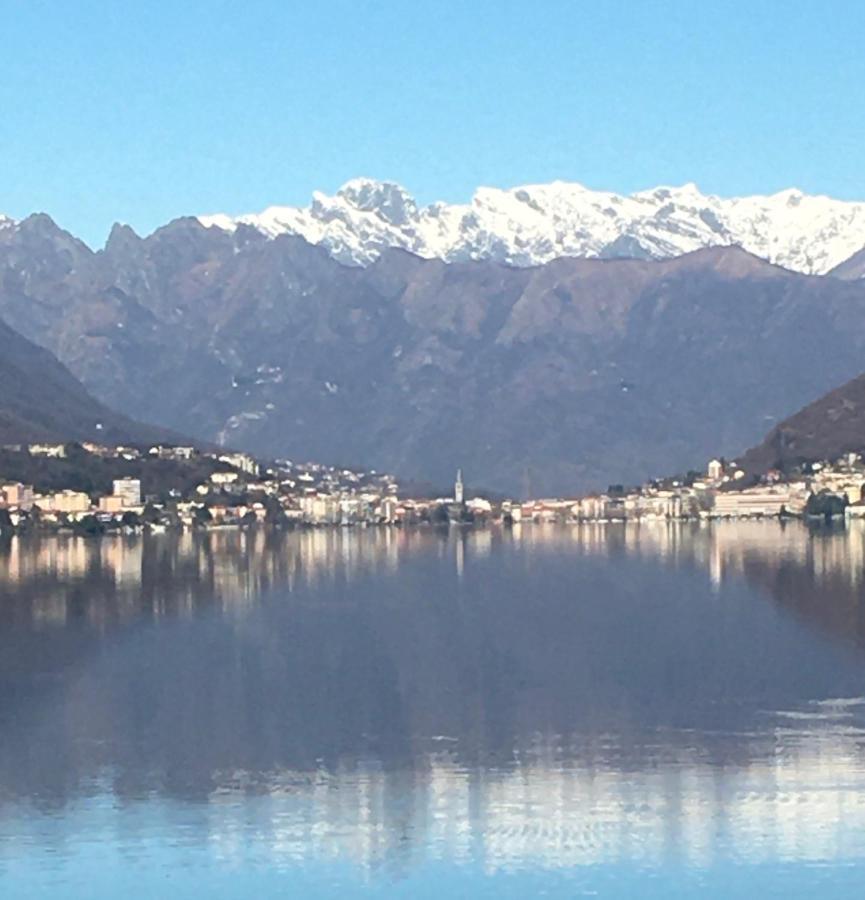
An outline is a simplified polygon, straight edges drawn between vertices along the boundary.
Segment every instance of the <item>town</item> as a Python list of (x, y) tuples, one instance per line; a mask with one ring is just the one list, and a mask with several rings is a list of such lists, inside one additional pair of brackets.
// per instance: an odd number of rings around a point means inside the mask
[[(110, 447), (87, 443), (11, 445), (0, 448), (0, 533), (48, 530), (95, 534), (110, 531), (243, 527), (264, 524), (279, 527), (430, 524), (434, 525), (537, 522), (606, 523), (641, 521), (789, 517), (865, 517), (865, 461), (853, 452), (838, 460), (803, 464), (790, 474), (774, 470), (759, 478), (747, 475), (733, 460), (713, 459), (702, 472), (652, 481), (632, 490), (612, 484), (607, 491), (571, 499), (492, 500), (480, 495), (468, 496), (459, 470), (450, 496), (432, 498), (407, 496), (393, 475), (283, 460), (265, 464), (245, 453), (200, 450), (192, 446)], [(6, 470), (34, 473), (33, 483), (9, 478)], [(91, 483), (90, 491), (73, 483), (55, 484), (59, 481)]]
[(703, 472), (692, 471), (683, 476), (654, 480), (631, 490), (619, 485), (611, 485), (606, 492), (589, 495), (575, 500), (542, 500), (521, 504), (503, 512), (517, 519), (605, 522), (668, 520), (701, 520), (805, 517), (813, 518), (864, 517), (865, 462), (859, 453), (848, 453), (838, 460), (805, 462), (786, 472), (775, 469), (759, 476), (748, 473), (734, 461), (713, 458)]

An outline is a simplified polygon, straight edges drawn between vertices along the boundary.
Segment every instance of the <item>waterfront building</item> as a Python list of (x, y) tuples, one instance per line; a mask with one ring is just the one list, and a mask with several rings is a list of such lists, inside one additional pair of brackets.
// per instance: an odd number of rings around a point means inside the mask
[(34, 506), (34, 491), (32, 486), (16, 482), (0, 485), (0, 500), (4, 506), (15, 509), (28, 511)]
[(794, 484), (786, 484), (769, 487), (760, 487), (734, 492), (719, 492), (715, 494), (712, 515), (716, 517), (748, 517), (777, 516), (785, 512), (799, 514), (804, 510), (808, 494), (801, 486)]
[(720, 460), (716, 459), (712, 459), (708, 464), (707, 469), (707, 475), (709, 482), (717, 483), (722, 480), (724, 472), (724, 467)]
[(113, 492), (114, 496), (120, 498), (123, 510), (141, 506), (141, 484), (139, 479), (128, 478), (114, 480), (113, 485)]
[(387, 523), (394, 523), (397, 519), (398, 509), (399, 505), (397, 499), (391, 496), (388, 496), (382, 499), (379, 511), (380, 518)]
[(100, 513), (114, 514), (122, 512), (123, 508), (123, 502), (121, 497), (112, 495), (100, 497), (98, 507)]
[(91, 501), (89, 495), (85, 493), (71, 490), (64, 490), (34, 498), (34, 502), (43, 512), (66, 513), (81, 513), (89, 511), (91, 507)]
[(312, 494), (301, 497), (300, 505), (304, 521), (318, 525), (329, 525), (340, 524), (341, 512), (339, 499), (331, 495)]

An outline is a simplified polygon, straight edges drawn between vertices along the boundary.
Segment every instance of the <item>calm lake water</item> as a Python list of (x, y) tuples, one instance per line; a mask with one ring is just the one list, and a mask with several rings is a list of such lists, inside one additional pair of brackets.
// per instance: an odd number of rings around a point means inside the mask
[(278, 535), (234, 532), (94, 540), (42, 538), (0, 543), (0, 894), (4, 898), (219, 898), (830, 897), (863, 897), (865, 875), (865, 531), (754, 523), (707, 526), (522, 527), (511, 531), (337, 530)]

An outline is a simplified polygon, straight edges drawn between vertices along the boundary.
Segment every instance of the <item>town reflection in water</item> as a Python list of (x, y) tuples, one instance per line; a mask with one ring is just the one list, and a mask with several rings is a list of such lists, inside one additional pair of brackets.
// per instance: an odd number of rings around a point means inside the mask
[(526, 526), (508, 530), (328, 529), (281, 533), (232, 531), (110, 538), (17, 538), (0, 546), (0, 870), (23, 843), (45, 841), (45, 821), (67, 822), (66, 849), (95, 828), (135, 838), (128, 810), (162, 804), (163, 822), (182, 815), (188, 837), (223, 862), (255, 854), (269, 865), (289, 866), (315, 858), (403, 872), (437, 858), (490, 871), (632, 863), (657, 866), (673, 858), (698, 869), (723, 859), (822, 863), (865, 860), (865, 673), (863, 610), (865, 531), (858, 523), (835, 529), (753, 522), (706, 525)]

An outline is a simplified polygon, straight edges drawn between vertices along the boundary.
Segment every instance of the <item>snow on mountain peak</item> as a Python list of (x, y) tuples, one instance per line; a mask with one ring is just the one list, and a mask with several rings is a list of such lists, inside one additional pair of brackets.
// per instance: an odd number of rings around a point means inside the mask
[(336, 193), (360, 211), (374, 213), (393, 225), (406, 225), (417, 213), (417, 206), (413, 197), (398, 184), (391, 182), (379, 182), (369, 179), (355, 179), (346, 183)]
[(668, 258), (709, 246), (734, 244), (789, 269), (816, 274), (826, 273), (865, 246), (865, 203), (841, 201), (791, 188), (774, 194), (727, 198), (703, 194), (694, 182), (678, 186), (661, 186), (627, 195), (592, 190), (580, 184), (560, 181), (503, 189), (480, 186), (468, 204), (436, 203), (422, 208), (400, 184), (359, 177), (346, 183), (333, 195), (316, 192), (309, 207), (270, 207), (261, 213), (233, 217), (222, 214), (198, 217), (203, 224), (233, 231), (239, 224), (250, 225), (269, 237), (294, 233), (326, 248), (333, 257), (347, 264), (367, 266), (387, 247), (402, 248), (423, 257), (447, 260), (489, 259), (516, 266), (538, 265), (560, 256)]

